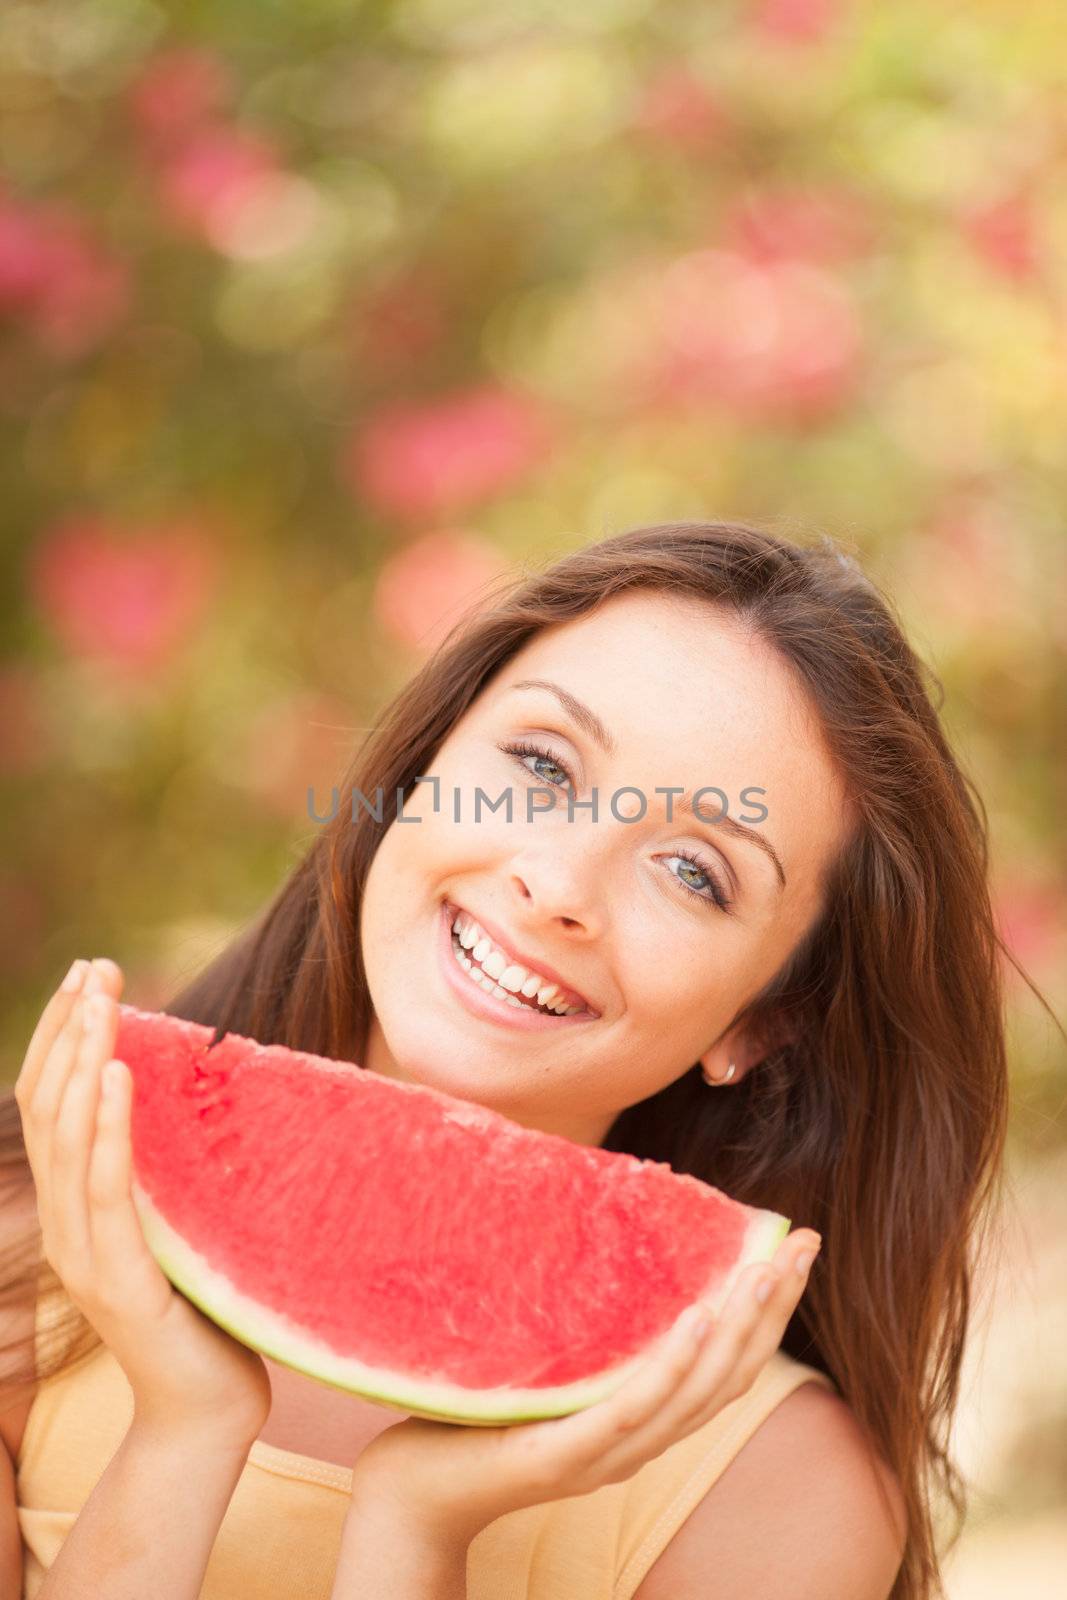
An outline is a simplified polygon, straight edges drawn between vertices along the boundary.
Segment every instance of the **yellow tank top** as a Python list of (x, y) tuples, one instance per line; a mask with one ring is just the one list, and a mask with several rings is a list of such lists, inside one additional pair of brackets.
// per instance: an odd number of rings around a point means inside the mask
[[(808, 1380), (835, 1388), (822, 1373), (778, 1350), (749, 1389), (706, 1424), (647, 1463), (627, 1481), (505, 1515), (482, 1529), (468, 1549), (467, 1600), (628, 1600), (671, 1538), (758, 1426), (789, 1393)], [(329, 1600), (351, 1485), (351, 1469), (255, 1441), (213, 1546), (199, 1600)], [(79, 1512), (121, 1442), (132, 1420), (133, 1396), (122, 1369), (107, 1347), (99, 1346), (68, 1369), (38, 1386), (16, 1462), (16, 1490), (24, 1556), (23, 1600), (33, 1600)], [(40, 1297), (35, 1318), (38, 1335), (62, 1301)]]

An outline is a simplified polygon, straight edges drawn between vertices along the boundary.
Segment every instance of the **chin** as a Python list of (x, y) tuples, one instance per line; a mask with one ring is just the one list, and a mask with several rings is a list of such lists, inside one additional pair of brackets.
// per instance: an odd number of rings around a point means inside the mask
[(460, 1099), (483, 1105), (509, 1115), (507, 1097), (500, 1092), (505, 1086), (499, 1071), (483, 1077), (475, 1068), (477, 1059), (468, 1044), (461, 1040), (450, 1041), (441, 1028), (425, 1030), (415, 1035), (405, 1033), (395, 1048), (388, 1051), (387, 1068), (389, 1075), (403, 1082), (425, 1086)]

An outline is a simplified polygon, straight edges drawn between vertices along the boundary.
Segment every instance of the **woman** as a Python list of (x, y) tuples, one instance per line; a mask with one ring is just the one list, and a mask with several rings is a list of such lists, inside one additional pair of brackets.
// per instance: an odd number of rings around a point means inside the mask
[[(177, 1297), (145, 1252), (128, 1199), (129, 1076), (102, 1093), (122, 976), (110, 962), (94, 963), (101, 1012), (83, 1044), (80, 997), (59, 993), (45, 1010), (2, 1124), (8, 1200), (6, 1417), (28, 1586), (55, 1600), (101, 1586), (107, 1540), (125, 1539), (132, 1591), (177, 1597), (259, 1594), (529, 1595), (531, 1600), (767, 1595), (922, 1600), (939, 1592), (935, 1489), (962, 1514), (964, 1489), (948, 1451), (977, 1250), (999, 1177), (1007, 1096), (998, 939), (989, 901), (985, 816), (939, 725), (930, 683), (885, 599), (828, 540), (806, 548), (743, 526), (697, 522), (638, 529), (580, 549), (507, 587), (456, 629), (393, 703), (344, 780), (335, 812), (266, 912), (166, 1009), (180, 1016), (345, 1060), (485, 1104), (530, 1127), (663, 1162), (801, 1223), (780, 1247), (763, 1301), (751, 1268), (703, 1345), (677, 1334), (626, 1391), (574, 1417), (502, 1431), (455, 1428), (397, 1415), (253, 1356)], [(583, 1009), (535, 1031), (470, 958), (483, 939), (528, 968), (557, 972)], [(294, 1526), (282, 1491), (309, 1494), (304, 1537), (268, 1555), (270, 1526)], [(63, 1426), (77, 1444), (107, 1415), (113, 1432), (65, 1476)], [(32, 1316), (41, 1242), (44, 1288), (65, 1288), (57, 1314)], [(512, 787), (513, 817), (484, 803)]]

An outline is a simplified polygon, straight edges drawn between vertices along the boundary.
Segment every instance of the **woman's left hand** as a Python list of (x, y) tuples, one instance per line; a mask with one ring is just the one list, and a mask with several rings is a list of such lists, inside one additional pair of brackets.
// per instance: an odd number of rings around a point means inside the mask
[[(496, 1518), (524, 1507), (577, 1495), (630, 1478), (642, 1465), (705, 1424), (750, 1386), (778, 1346), (806, 1284), (808, 1271), (800, 1257), (814, 1258), (822, 1240), (811, 1229), (799, 1229), (784, 1239), (771, 1263), (753, 1263), (739, 1277), (721, 1313), (701, 1341), (692, 1332), (701, 1305), (688, 1308), (654, 1351), (613, 1395), (578, 1412), (548, 1420), (493, 1427), (462, 1425), (412, 1417), (378, 1434), (360, 1455), (353, 1476), (353, 1506), (380, 1509), (428, 1538), (464, 1544)], [(764, 1280), (771, 1284), (770, 1295), (761, 1303), (755, 1291)]]

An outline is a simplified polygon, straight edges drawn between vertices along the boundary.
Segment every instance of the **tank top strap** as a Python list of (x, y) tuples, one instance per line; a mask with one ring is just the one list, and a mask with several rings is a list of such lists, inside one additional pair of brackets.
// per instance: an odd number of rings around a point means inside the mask
[(787, 1396), (806, 1382), (814, 1382), (836, 1393), (836, 1386), (822, 1371), (777, 1350), (746, 1392), (730, 1403), (709, 1422), (641, 1469), (627, 1484), (613, 1600), (630, 1600), (648, 1570), (701, 1500), (762, 1423)]

